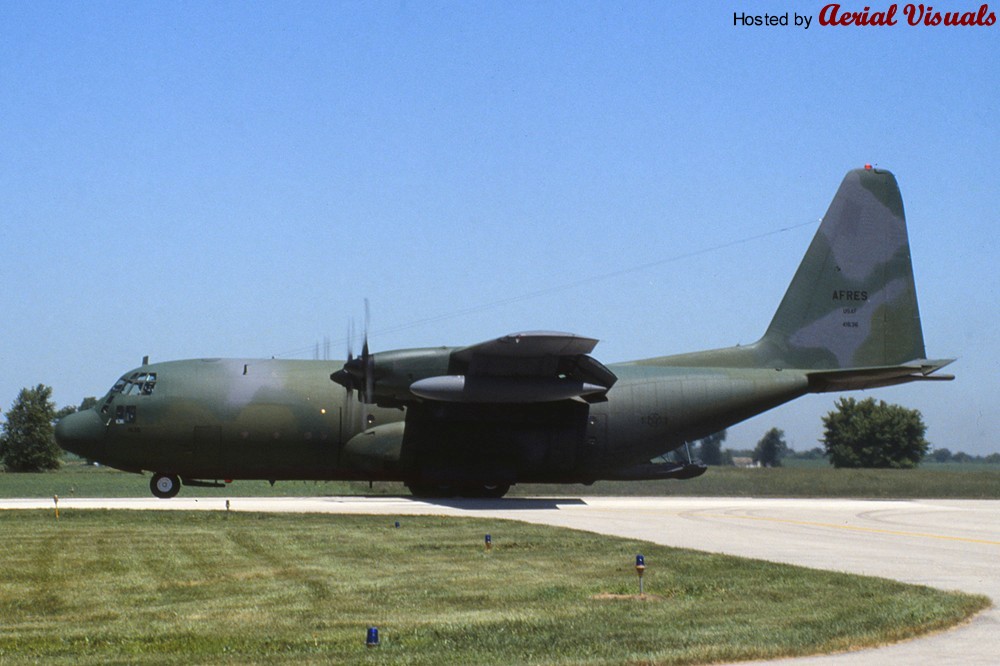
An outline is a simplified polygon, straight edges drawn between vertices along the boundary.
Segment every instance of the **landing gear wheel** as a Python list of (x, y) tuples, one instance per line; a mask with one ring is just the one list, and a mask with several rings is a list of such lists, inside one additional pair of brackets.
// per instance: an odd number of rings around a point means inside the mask
[(460, 490), (460, 495), (467, 498), (488, 499), (494, 499), (501, 498), (510, 490), (510, 484), (483, 484), (477, 485), (463, 486)]
[(485, 484), (479, 488), (479, 497), (488, 498), (501, 498), (510, 490), (510, 484)]
[(414, 497), (421, 498), (451, 498), (456, 496), (456, 488), (446, 484), (422, 483), (407, 483), (406, 486)]
[(157, 497), (163, 499), (168, 499), (177, 495), (180, 489), (181, 485), (179, 478), (175, 475), (171, 475), (162, 473), (157, 473), (151, 478), (150, 487), (152, 494)]

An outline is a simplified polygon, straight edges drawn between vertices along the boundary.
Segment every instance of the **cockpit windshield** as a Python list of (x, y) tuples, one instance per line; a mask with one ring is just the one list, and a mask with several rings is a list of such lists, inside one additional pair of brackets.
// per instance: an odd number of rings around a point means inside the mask
[(157, 377), (156, 373), (134, 373), (130, 376), (119, 379), (112, 388), (110, 392), (111, 395), (120, 393), (124, 395), (151, 395), (155, 387)]
[[(110, 390), (100, 411), (110, 417), (111, 413), (110, 409), (117, 396), (149, 396), (153, 393), (157, 379), (157, 374), (153, 372), (140, 373), (136, 372), (128, 376), (119, 379)], [(126, 406), (118, 405), (116, 409), (115, 416), (117, 423), (132, 423), (135, 419), (136, 409), (135, 405)]]

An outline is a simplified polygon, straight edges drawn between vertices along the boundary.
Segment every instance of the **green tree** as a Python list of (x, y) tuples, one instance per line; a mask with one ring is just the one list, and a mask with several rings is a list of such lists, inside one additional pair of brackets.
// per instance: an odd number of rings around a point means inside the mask
[(952, 452), (947, 448), (934, 449), (929, 454), (929, 459), (939, 463), (944, 463), (949, 462), (952, 458)]
[(89, 409), (95, 406), (98, 402), (96, 397), (85, 397), (78, 407), (70, 405), (59, 409), (55, 414), (54, 422), (57, 422), (61, 419), (70, 414)]
[(826, 455), (824, 450), (820, 447), (814, 447), (806, 451), (798, 452), (790, 452), (790, 456), (802, 460), (817, 460), (822, 459)]
[(53, 423), (56, 417), (55, 405), (50, 400), (52, 392), (51, 387), (40, 384), (33, 389), (23, 388), (6, 416), (6, 421), (0, 434), (0, 457), (9, 472), (32, 472), (58, 469), (60, 465), (61, 450), (55, 441)]
[(723, 464), (723, 458), (721, 445), (725, 440), (727, 436), (727, 430), (724, 429), (699, 440), (699, 447), (698, 456), (705, 465), (719, 465)]
[(775, 427), (770, 429), (758, 443), (753, 453), (753, 462), (766, 467), (777, 467), (781, 466), (781, 460), (788, 452), (788, 448), (784, 438), (784, 431)]
[(836, 404), (837, 409), (823, 417), (824, 431), (823, 443), (834, 467), (867, 468), (912, 468), (917, 466), (929, 450), (929, 444), (924, 437), (926, 428), (919, 411), (869, 398), (859, 402), (852, 398), (840, 398)]

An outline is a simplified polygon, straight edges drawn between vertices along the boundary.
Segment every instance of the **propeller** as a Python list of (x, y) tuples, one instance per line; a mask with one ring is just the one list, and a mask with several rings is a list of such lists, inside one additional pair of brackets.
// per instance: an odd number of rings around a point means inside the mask
[(346, 361), (343, 367), (330, 375), (330, 379), (346, 389), (349, 397), (353, 396), (353, 392), (358, 388), (358, 382), (355, 374), (356, 364), (353, 350), (354, 346), (354, 322), (352, 318), (348, 325)]
[[(331, 380), (343, 386), (347, 389), (349, 396), (353, 396), (355, 391), (360, 402), (366, 406), (374, 403), (374, 358), (370, 350), (368, 338), (368, 332), (370, 320), (370, 309), (367, 297), (364, 301), (365, 311), (364, 336), (361, 354), (355, 358), (353, 354), (353, 345), (354, 329), (353, 320), (349, 326), (347, 359), (343, 367), (329, 376)], [(366, 407), (362, 412), (362, 428), (367, 429), (369, 422), (369, 415)]]

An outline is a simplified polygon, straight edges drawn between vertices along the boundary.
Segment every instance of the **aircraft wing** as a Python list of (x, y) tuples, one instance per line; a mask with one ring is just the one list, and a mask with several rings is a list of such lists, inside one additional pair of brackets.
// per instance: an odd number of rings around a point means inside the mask
[(526, 358), (548, 356), (560, 356), (590, 354), (599, 340), (568, 333), (541, 331), (531, 331), (512, 334), (457, 350), (452, 355), (453, 359), (469, 362), (487, 357), (502, 358)]
[(598, 340), (567, 333), (536, 331), (512, 334), (452, 351), (450, 357), (448, 374), (421, 378), (410, 385), (410, 393), (426, 400), (468, 403), (537, 403), (579, 398), (589, 402), (603, 401), (617, 377), (601, 363), (588, 355), (597, 344)]

